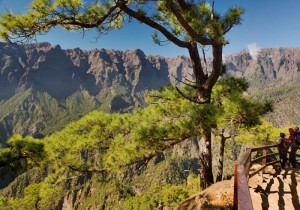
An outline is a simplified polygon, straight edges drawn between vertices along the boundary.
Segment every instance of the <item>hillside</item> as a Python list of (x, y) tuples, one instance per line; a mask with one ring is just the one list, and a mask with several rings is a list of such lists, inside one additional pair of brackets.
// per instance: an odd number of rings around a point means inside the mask
[[(193, 139), (188, 140), (170, 150), (163, 152), (150, 160), (145, 160), (127, 167), (120, 167), (114, 165), (110, 170), (108, 166), (110, 161), (124, 161), (131, 157), (142, 155), (144, 150), (140, 147), (140, 153), (136, 153), (126, 146), (118, 146), (114, 149), (111, 143), (119, 138), (120, 133), (125, 132), (132, 136), (132, 141), (138, 134), (139, 130), (140, 118), (127, 115), (114, 115), (101, 112), (92, 112), (78, 121), (71, 123), (62, 130), (50, 136), (43, 139), (44, 148), (46, 155), (39, 165), (32, 166), (28, 165), (26, 172), (20, 173), (18, 177), (3, 186), (3, 180), (7, 174), (4, 167), (0, 168), (0, 179), (2, 187), (0, 191), (0, 209), (6, 209), (80, 209), (150, 209), (156, 206), (160, 200), (174, 206), (198, 190), (199, 183), (197, 157), (197, 145)], [(122, 124), (122, 126), (117, 126), (125, 117), (130, 117), (130, 123)], [(104, 167), (108, 167), (106, 171), (100, 171)], [(185, 183), (188, 178), (190, 183)], [(152, 147), (147, 145), (148, 150)]]
[(93, 110), (98, 109), (111, 112), (129, 109), (133, 106), (142, 106), (144, 96), (151, 90), (165, 86), (176, 79), (173, 77), (182, 77), (182, 69), (188, 70), (190, 65), (187, 59), (182, 57), (167, 59), (157, 56), (147, 56), (140, 50), (125, 51), (101, 50), (84, 51), (79, 49), (63, 50), (58, 46), (52, 46), (47, 43), (43, 43), (23, 46), (0, 43), (0, 90), (0, 131), (4, 140), (13, 133), (18, 133), (25, 136), (29, 134), (40, 137), (62, 128), (69, 122), (78, 119)]
[(245, 51), (225, 57), (225, 62), (228, 69), (227, 75), (231, 76), (244, 77), (251, 83), (248, 93), (251, 97), (257, 98), (259, 100), (269, 100), (273, 102), (274, 106), (274, 112), (263, 117), (277, 127), (281, 127), (300, 124), (300, 112), (298, 108), (300, 101), (299, 97), (295, 97), (300, 94), (299, 84), (300, 78), (300, 48), (269, 48), (267, 49), (261, 49), (256, 58), (252, 58), (249, 53)]
[[(125, 110), (130, 110), (132, 106), (143, 106), (143, 98), (151, 90), (160, 88), (170, 83), (179, 84), (178, 80), (191, 79), (191, 64), (188, 58), (181, 56), (170, 58), (165, 58), (158, 56), (145, 55), (141, 50), (118, 51), (101, 49), (86, 51), (79, 48), (64, 50), (57, 46), (52, 46), (48, 43), (41, 43), (22, 46), (0, 43), (0, 95), (0, 128), (2, 139), (2, 144), (5, 144), (5, 140), (14, 133), (18, 133), (22, 135), (32, 135), (36, 137), (42, 137), (62, 128), (69, 122), (78, 119), (93, 110), (97, 109), (111, 112)], [(296, 107), (300, 99), (294, 96), (299, 94), (299, 88), (298, 81), (300, 77), (300, 48), (290, 49), (278, 48), (280, 49), (262, 49), (257, 58), (253, 58), (245, 51), (225, 57), (225, 62), (227, 69), (226, 76), (246, 77), (251, 83), (249, 93), (260, 99), (267, 98), (275, 102), (275, 112), (265, 117), (276, 126), (283, 126), (300, 123), (299, 119), (300, 113)], [(208, 57), (208, 71), (210, 65)]]

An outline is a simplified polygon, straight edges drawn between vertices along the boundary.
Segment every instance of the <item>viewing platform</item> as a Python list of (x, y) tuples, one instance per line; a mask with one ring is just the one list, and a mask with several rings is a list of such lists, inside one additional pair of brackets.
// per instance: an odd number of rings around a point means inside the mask
[[(274, 145), (272, 145), (256, 148), (247, 148), (238, 164), (235, 165), (234, 188), (234, 210), (257, 210), (261, 209), (266, 210), (268, 209), (273, 210), (300, 209), (300, 165), (298, 159), (296, 168), (289, 166), (284, 169), (281, 168), (280, 162), (278, 156), (278, 144)], [(297, 153), (299, 154), (299, 148)], [(299, 155), (297, 157), (299, 160)]]
[(273, 210), (291, 210), (295, 209), (296, 210), (300, 209), (300, 166), (294, 169), (292, 167), (284, 169), (278, 172), (271, 167), (267, 168), (263, 176), (261, 174), (257, 174), (249, 179), (248, 185), (254, 210), (264, 210), (268, 209)]

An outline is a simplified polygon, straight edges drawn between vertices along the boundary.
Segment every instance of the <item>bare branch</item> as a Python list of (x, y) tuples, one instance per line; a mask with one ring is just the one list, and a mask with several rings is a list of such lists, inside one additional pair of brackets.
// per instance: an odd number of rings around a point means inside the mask
[(177, 8), (174, 7), (174, 4), (172, 0), (166, 0), (167, 3), (166, 4), (173, 14), (177, 19), (178, 21), (183, 27), (187, 32), (189, 35), (190, 36), (195, 39), (195, 38), (199, 36), (198, 35), (195, 31), (188, 23), (177, 9)]
[(197, 43), (193, 43), (188, 47), (190, 57), (192, 62), (193, 70), (194, 75), (196, 80), (197, 86), (201, 86), (205, 83), (206, 79), (206, 77), (203, 71), (203, 67), (202, 66), (200, 57), (197, 45)]
[(197, 97), (192, 98), (187, 96), (177, 87), (176, 88), (176, 89), (181, 96), (190, 101), (194, 103), (200, 104), (204, 104), (208, 102), (201, 102), (197, 100), (193, 99)]
[(126, 4), (124, 0), (119, 0), (117, 4), (118, 4), (120, 9), (130, 16), (155, 29), (162, 33), (164, 36), (178, 46), (184, 48), (188, 48), (190, 45), (190, 43), (179, 39), (170, 32), (165, 28), (159, 24), (154, 21), (150, 18), (135, 11), (129, 8)]
[(106, 172), (106, 169), (105, 168), (101, 169), (97, 169), (93, 168), (95, 169), (90, 169), (86, 167), (84, 168), (76, 167), (72, 166), (68, 166), (70, 169), (76, 171), (84, 173), (90, 173), (88, 172), (95, 173), (101, 173)]
[(205, 74), (208, 75), (207, 64), (207, 62), (205, 52), (203, 47), (201, 47), (203, 56), (203, 58), (205, 65)]
[[(121, 13), (121, 11), (119, 11), (115, 14), (113, 14), (118, 7), (118, 3), (110, 8), (109, 9), (105, 15), (104, 15), (95, 22), (94, 23), (90, 22), (86, 23), (78, 21), (76, 18), (76, 16), (66, 16), (62, 14), (64, 13), (55, 13), (53, 14), (59, 17), (59, 19), (54, 19), (51, 21), (45, 23), (44, 27), (52, 27), (57, 25), (66, 26), (70, 25), (77, 26), (81, 28), (94, 28), (104, 23), (107, 19), (111, 19), (107, 22), (111, 22), (111, 21), (116, 19)], [(35, 31), (39, 31), (43, 28), (40, 28), (37, 24), (37, 29), (40, 29), (38, 30), (34, 29)]]
[(190, 83), (196, 84), (196, 82), (194, 81), (192, 81), (188, 79), (185, 77), (184, 78), (185, 80)]
[(181, 83), (193, 88), (197, 88), (197, 86), (196, 85), (192, 85), (183, 81), (172, 75), (175, 80)]

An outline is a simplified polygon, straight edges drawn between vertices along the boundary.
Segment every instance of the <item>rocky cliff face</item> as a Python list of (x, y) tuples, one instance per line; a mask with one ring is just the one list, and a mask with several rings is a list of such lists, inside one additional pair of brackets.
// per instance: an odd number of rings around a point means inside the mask
[(79, 90), (86, 90), (91, 95), (97, 95), (102, 89), (109, 88), (115, 84), (126, 86), (131, 94), (135, 96), (135, 93), (158, 88), (169, 84), (171, 80), (175, 80), (170, 76), (172, 75), (181, 77), (182, 69), (189, 70), (190, 66), (189, 60), (183, 57), (179, 57), (168, 59), (157, 56), (147, 56), (140, 50), (117, 51), (104, 49), (98, 50), (85, 51), (78, 48), (70, 50), (63, 50), (58, 46), (52, 46), (48, 43), (42, 43), (22, 46), (0, 43), (0, 67), (1, 71), (0, 78), (0, 88), (5, 91), (0, 92), (0, 100), (11, 98), (16, 93), (28, 89), (29, 87), (48, 92), (56, 98), (65, 98)]
[[(4, 139), (13, 133), (21, 133), (22, 135), (33, 134), (37, 136), (51, 132), (44, 130), (51, 124), (60, 125), (55, 129), (60, 129), (63, 125), (59, 119), (57, 123), (52, 120), (54, 116), (58, 119), (72, 118), (68, 120), (75, 120), (88, 112), (98, 108), (108, 111), (118, 111), (134, 105), (142, 105), (144, 96), (150, 91), (165, 86), (175, 80), (174, 77), (182, 77), (182, 70), (190, 71), (190, 61), (183, 57), (179, 57), (168, 59), (157, 56), (147, 56), (140, 50), (117, 51), (104, 49), (85, 51), (78, 48), (74, 49), (64, 50), (57, 46), (52, 46), (48, 43), (41, 43), (22, 46), (0, 43), (0, 107), (0, 129)], [(32, 120), (33, 115), (36, 119)]]
[[(166, 58), (158, 56), (147, 56), (140, 50), (117, 51), (104, 49), (87, 51), (78, 48), (65, 50), (61, 49), (60, 46), (52, 46), (48, 43), (42, 43), (23, 46), (0, 43), (0, 87), (2, 91), (0, 93), (0, 100), (7, 100), (19, 92), (26, 90), (31, 87), (47, 92), (54, 97), (59, 99), (68, 97), (73, 93), (79, 90), (85, 90), (91, 95), (96, 95), (103, 89), (109, 88), (115, 84), (127, 87), (129, 93), (133, 96), (145, 91), (159, 88), (171, 83), (176, 83), (175, 78), (182, 80), (192, 72), (190, 60), (183, 56), (179, 56), (172, 58)], [(256, 58), (252, 57), (248, 52), (244, 51), (236, 54), (225, 57), (225, 63), (228, 69), (227, 74), (231, 76), (241, 76), (251, 79), (258, 79), (266, 84), (273, 81), (279, 82), (281, 84), (293, 81), (297, 81), (300, 77), (300, 48), (290, 49), (281, 48), (277, 49), (262, 49)]]
[(300, 124), (300, 112), (299, 108), (300, 100), (298, 96), (300, 93), (300, 85), (299, 81), (300, 77), (300, 48), (289, 48), (291, 49), (281, 48), (276, 49), (272, 48), (268, 49), (261, 49), (256, 57), (252, 57), (248, 52), (244, 51), (237, 54), (226, 57), (226, 64), (228, 68), (227, 74), (231, 76), (242, 76), (250, 81), (249, 93), (251, 94), (259, 100), (264, 100), (266, 99), (272, 101), (274, 106), (274, 112), (268, 114), (263, 118), (277, 127), (282, 127), (298, 125)]
[[(63, 127), (69, 120), (76, 120), (88, 112), (98, 108), (108, 111), (115, 111), (127, 109), (134, 105), (142, 105), (144, 96), (151, 90), (160, 88), (170, 83), (179, 84), (178, 80), (191, 79), (192, 70), (190, 60), (183, 56), (168, 58), (157, 56), (146, 55), (140, 50), (132, 50), (122, 51), (99, 49), (88, 51), (77, 48), (64, 50), (57, 46), (52, 46), (48, 43), (41, 43), (22, 46), (0, 43), (0, 129), (4, 139), (16, 132), (24, 135), (31, 134), (42, 136)], [(300, 48), (290, 49), (278, 48), (280, 49), (262, 49), (255, 58), (245, 51), (225, 57), (225, 63), (227, 67), (227, 75), (245, 77), (251, 81), (250, 91), (272, 88), (293, 84), (300, 79)], [(57, 120), (53, 120), (54, 116)]]
[(244, 51), (233, 55), (228, 56), (225, 58), (225, 62), (228, 68), (227, 74), (231, 76), (241, 76), (245, 77), (250, 80), (258, 80), (262, 82), (267, 86), (271, 86), (275, 84), (278, 86), (288, 83), (298, 81), (300, 78), (300, 48), (289, 49), (285, 48), (270, 48), (266, 49), (262, 49), (256, 57), (251, 56), (248, 52)]

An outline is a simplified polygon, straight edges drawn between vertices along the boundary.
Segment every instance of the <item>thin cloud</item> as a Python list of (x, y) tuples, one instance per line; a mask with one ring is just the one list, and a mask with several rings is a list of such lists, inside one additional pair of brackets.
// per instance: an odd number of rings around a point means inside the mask
[(258, 55), (261, 50), (261, 48), (256, 45), (258, 44), (254, 43), (249, 44), (247, 45), (249, 53), (252, 58), (252, 59), (257, 60)]

